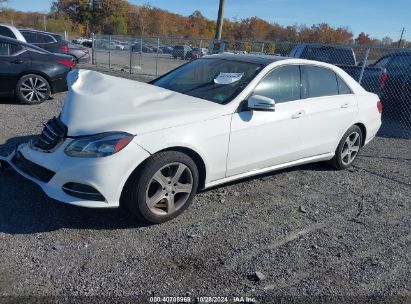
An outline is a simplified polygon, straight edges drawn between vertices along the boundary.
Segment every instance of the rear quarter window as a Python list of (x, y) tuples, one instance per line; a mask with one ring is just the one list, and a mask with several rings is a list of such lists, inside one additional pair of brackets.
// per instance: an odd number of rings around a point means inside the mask
[(347, 94), (352, 94), (352, 91), (346, 83), (340, 76), (336, 75), (337, 79), (338, 86), (338, 90), (340, 95)]
[(0, 35), (3, 36), (12, 38), (16, 38), (16, 37), (12, 31), (8, 28), (3, 26), (0, 26)]

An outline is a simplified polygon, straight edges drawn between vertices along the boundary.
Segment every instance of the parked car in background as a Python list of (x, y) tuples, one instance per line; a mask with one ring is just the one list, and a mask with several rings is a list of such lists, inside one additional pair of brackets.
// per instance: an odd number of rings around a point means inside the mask
[(152, 44), (147, 44), (148, 47), (152, 49), (154, 53), (157, 53), (162, 54), (163, 52), (164, 51), (160, 48), (162, 47), (158, 47)]
[(66, 41), (66, 42), (68, 46), (68, 54), (71, 55), (76, 63), (88, 63), (90, 60), (90, 52), (88, 48), (83, 46)]
[(291, 57), (300, 58), (319, 61), (329, 63), (336, 65), (355, 65), (357, 64), (354, 51), (351, 47), (345, 46), (329, 46), (314, 44), (300, 44), (293, 48), (289, 55)]
[(390, 113), (401, 119), (406, 120), (411, 125), (411, 51), (401, 51), (399, 52), (395, 52), (384, 56), (369, 66), (382, 69), (383, 73), (379, 78), (377, 74), (380, 86), (378, 90), (376, 90), (380, 97), (383, 104), (387, 109), (386, 113)]
[(152, 48), (145, 44), (141, 45), (140, 43), (136, 43), (131, 46), (132, 53), (133, 52), (141, 53), (139, 52), (146, 53), (154, 53), (154, 50)]
[(172, 54), (173, 50), (173, 47), (169, 46), (167, 46), (163, 45), (165, 46), (160, 46), (160, 50), (161, 48), (163, 52), (165, 54)]
[(184, 60), (191, 59), (192, 53), (192, 49), (190, 46), (186, 45), (178, 45), (174, 46), (172, 53), (173, 58), (177, 59), (180, 58)]
[(107, 50), (108, 49), (113, 50), (124, 50), (124, 45), (120, 44), (121, 43), (112, 42), (106, 45)]
[(191, 59), (197, 59), (206, 55), (208, 55), (208, 49), (206, 48), (196, 48), (198, 47), (194, 48), (193, 47), (192, 52)]
[(61, 35), (53, 33), (35, 30), (29, 29), (18, 29), (13, 26), (4, 24), (0, 24), (0, 35), (12, 38), (35, 45), (50, 52), (56, 53), (68, 54), (68, 48), (67, 41), (65, 41)]
[(77, 37), (73, 39), (72, 40), (71, 42), (75, 44), (82, 44), (84, 40), (85, 42), (86, 38), (82, 37)]
[(222, 54), (204, 57), (182, 66), (147, 84), (84, 70), (74, 71), (68, 75), (70, 91), (60, 115), (47, 123), (41, 135), (31, 143), (21, 144), (9, 155), (0, 159), (7, 162), (19, 173), (40, 185), (50, 197), (72, 205), (99, 208), (126, 206), (139, 218), (150, 223), (160, 223), (173, 219), (187, 209), (197, 191), (258, 174), (312, 162), (329, 161), (337, 169), (349, 168), (358, 156), (360, 149), (374, 138), (381, 124), (381, 105), (376, 94), (366, 92), (357, 82), (339, 68), (329, 64), (305, 60), (270, 56)]
[(85, 39), (81, 42), (81, 46), (82, 45), (86, 47), (91, 48), (92, 46), (92, 39)]
[[(314, 44), (300, 44), (293, 48), (289, 55), (291, 57), (306, 59), (324, 62), (336, 65), (344, 70), (352, 77), (359, 82), (363, 67), (357, 63), (354, 51), (353, 51), (352, 47), (346, 46), (333, 46)], [(370, 66), (366, 66), (364, 69), (361, 84), (367, 91), (377, 93), (379, 92), (380, 83), (379, 79), (381, 78), (383, 72), (381, 68)]]
[(0, 94), (5, 95), (15, 95), (22, 104), (38, 104), (48, 99), (51, 94), (67, 90), (67, 86), (66, 79), (67, 73), (75, 67), (75, 63), (72, 61), (72, 57), (67, 55), (51, 53), (39, 47), (11, 38), (0, 36)]

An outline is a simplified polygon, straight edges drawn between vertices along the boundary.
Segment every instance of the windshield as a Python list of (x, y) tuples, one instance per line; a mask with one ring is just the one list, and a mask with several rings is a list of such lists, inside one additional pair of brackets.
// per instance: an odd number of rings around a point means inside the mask
[(204, 99), (221, 104), (227, 103), (237, 96), (261, 70), (263, 66), (259, 64), (223, 59), (210, 58), (203, 58), (184, 65), (158, 79), (153, 81), (151, 84), (187, 95)]

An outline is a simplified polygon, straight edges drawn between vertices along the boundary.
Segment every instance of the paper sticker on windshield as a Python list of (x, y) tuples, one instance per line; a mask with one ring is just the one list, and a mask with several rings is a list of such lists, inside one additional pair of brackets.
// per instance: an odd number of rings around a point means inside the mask
[(240, 80), (244, 75), (244, 73), (225, 73), (221, 72), (214, 80), (215, 83), (218, 84), (231, 84)]

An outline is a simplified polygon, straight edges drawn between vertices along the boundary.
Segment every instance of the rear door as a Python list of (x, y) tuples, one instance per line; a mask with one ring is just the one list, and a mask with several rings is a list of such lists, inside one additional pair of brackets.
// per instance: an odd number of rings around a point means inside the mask
[(301, 128), (302, 142), (304, 149), (304, 155), (309, 156), (314, 156), (334, 152), (336, 145), (345, 131), (353, 122), (358, 112), (356, 98), (346, 83), (335, 72), (330, 69), (318, 66), (308, 65), (301, 65), (302, 79), (302, 95), (303, 99), (301, 103), (304, 110), (304, 115)]
[(28, 53), (25, 48), (20, 45), (7, 42), (0, 40), (0, 94), (9, 94), (13, 93), (13, 91), (21, 74), (25, 71), (30, 69), (31, 62), (30, 57)]

